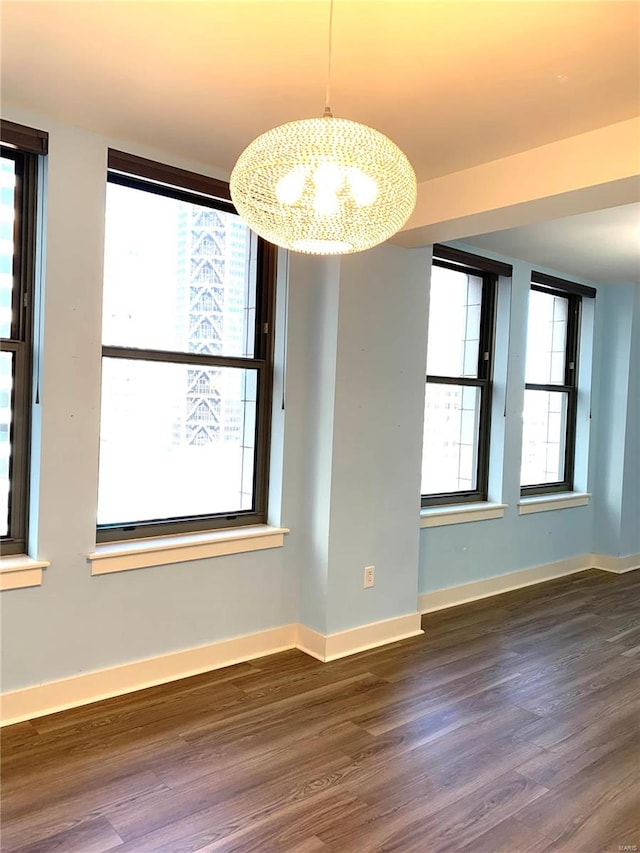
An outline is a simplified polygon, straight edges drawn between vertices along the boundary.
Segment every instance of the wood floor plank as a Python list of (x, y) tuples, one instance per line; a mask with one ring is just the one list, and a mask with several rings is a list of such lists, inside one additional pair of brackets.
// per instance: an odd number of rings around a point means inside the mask
[(540, 716), (547, 716), (589, 701), (591, 696), (605, 691), (609, 696), (616, 691), (619, 682), (623, 688), (627, 684), (637, 683), (640, 676), (640, 660), (629, 660), (620, 655), (615, 659), (610, 661), (606, 668), (594, 671), (593, 665), (589, 666), (589, 661), (585, 661), (583, 666), (574, 666), (572, 675), (563, 679), (544, 676), (534, 680), (526, 680), (523, 684), (522, 675), (518, 676), (510, 686), (510, 696), (512, 701)]
[(37, 739), (37, 731), (32, 721), (26, 721), (3, 728), (0, 732), (0, 741), (2, 748), (11, 751), (20, 748), (22, 745), (27, 744)]
[(13, 848), (18, 853), (53, 853), (57, 851), (61, 853), (103, 853), (108, 850), (119, 850), (123, 843), (106, 818), (98, 817), (91, 820), (81, 822), (70, 829), (50, 835), (39, 841)]
[(269, 815), (264, 821), (249, 823), (240, 830), (201, 849), (218, 853), (281, 853), (281, 851), (295, 851), (309, 847), (313, 850), (326, 850), (326, 845), (316, 835), (333, 824), (338, 813), (344, 819), (368, 813), (369, 807), (347, 794), (328, 793), (294, 804), (287, 809), (286, 813), (276, 813)]
[(628, 788), (615, 797), (606, 800), (601, 806), (585, 816), (583, 820), (575, 822), (572, 826), (568, 826), (563, 832), (548, 848), (548, 853), (575, 853), (575, 851), (593, 851), (597, 853), (618, 853), (622, 850), (632, 850), (640, 848), (640, 817), (638, 813), (639, 793), (637, 788)]
[(462, 853), (549, 853), (549, 839), (530, 827), (525, 826), (512, 817), (508, 817), (483, 833), (473, 838), (471, 842), (457, 848)]
[[(634, 818), (638, 816), (638, 806), (640, 802), (639, 757), (638, 751), (623, 745), (554, 788), (535, 802), (517, 812), (514, 816), (521, 822), (533, 828), (542, 827), (545, 835), (555, 842), (569, 843), (576, 835), (584, 824), (593, 825), (594, 815), (600, 820), (601, 815), (608, 815), (611, 810), (610, 802), (616, 802), (615, 812), (619, 805), (632, 807)], [(611, 834), (614, 828), (618, 832), (620, 827), (617, 817), (612, 825), (605, 817), (606, 831)], [(557, 807), (560, 802), (570, 804), (571, 808), (563, 809)]]
[[(19, 761), (23, 760), (30, 750), (37, 752), (40, 765), (47, 764), (51, 755), (54, 763), (61, 751), (65, 751), (70, 758), (91, 759), (106, 748), (111, 752), (117, 745), (122, 744), (128, 750), (133, 739), (144, 741), (148, 739), (160, 740), (189, 725), (196, 726), (209, 718), (212, 710), (232, 705), (237, 706), (247, 702), (247, 697), (239, 688), (226, 684), (219, 687), (215, 699), (192, 697), (187, 705), (184, 697), (175, 697), (169, 701), (151, 704), (134, 705), (125, 711), (107, 715), (86, 723), (80, 722), (72, 727), (47, 732), (35, 741), (31, 740), (20, 752)], [(14, 757), (9, 757), (4, 765), (5, 772), (10, 773), (15, 762)], [(95, 730), (99, 736), (95, 738), (81, 736)]]
[(526, 803), (532, 802), (547, 790), (510, 771), (462, 797), (454, 797), (441, 807), (428, 798), (416, 797), (398, 809), (380, 806), (379, 816), (367, 822), (340, 821), (330, 831), (319, 833), (319, 837), (333, 848), (350, 851), (379, 849), (399, 853), (437, 853), (460, 849)]
[[(500, 823), (503, 819), (517, 811), (521, 804), (534, 802), (547, 791), (516, 773), (512, 772), (500, 777), (490, 784), (476, 791), (433, 816), (427, 829), (429, 849), (435, 853), (458, 850), (475, 842), (477, 838)], [(420, 847), (404, 844), (404, 834), (395, 839), (395, 850), (408, 852), (413, 849), (417, 852)]]
[(640, 572), (617, 576), (593, 570), (423, 616), (424, 635), (324, 665), (295, 649), (2, 729), (2, 853), (145, 853), (252, 853), (459, 853), (602, 853), (618, 853), (618, 845), (640, 845)]
[(518, 673), (506, 671), (502, 666), (495, 666), (476, 674), (472, 677), (460, 678), (440, 688), (433, 688), (424, 696), (400, 696), (369, 713), (359, 714), (353, 718), (356, 723), (373, 735), (380, 735), (406, 723), (416, 720), (425, 715), (466, 699), (485, 693), (518, 677)]
[(431, 764), (431, 753), (424, 750), (421, 763), (402, 767), (389, 766), (384, 775), (379, 774), (371, 778), (362, 775), (349, 778), (346, 783), (352, 792), (371, 805), (402, 808), (420, 798), (428, 800), (427, 812), (431, 813), (447, 807), (462, 797), (470, 794), (490, 783), (498, 775), (503, 775), (532, 758), (531, 745), (506, 739), (497, 743), (479, 743), (476, 753), (457, 758), (456, 754), (450, 752), (448, 756), (436, 755)]
[(207, 827), (211, 819), (225, 826), (225, 834), (237, 831), (246, 821), (268, 813), (275, 803), (308, 798), (299, 786), (312, 786), (316, 779), (335, 773), (352, 762), (349, 757), (338, 753), (293, 750), (279, 763), (271, 766), (267, 763), (239, 767), (234, 771), (211, 772), (212, 764), (208, 775), (151, 796), (142, 811), (137, 804), (126, 803), (105, 813), (121, 837), (127, 841), (154, 834), (160, 837), (167, 826), (187, 826), (193, 816), (196, 821), (201, 814)]
[(602, 716), (590, 725), (562, 741), (554, 747), (542, 750), (539, 754), (519, 767), (519, 772), (538, 783), (550, 788), (556, 787), (591, 765), (621, 748), (627, 748), (638, 755), (639, 767), (640, 772), (640, 719), (638, 708), (633, 704), (624, 706), (617, 712), (612, 712)]
[(6, 797), (3, 802), (1, 844), (9, 846), (36, 842), (49, 835), (64, 832), (85, 821), (116, 808), (122, 803), (139, 806), (142, 798), (170, 790), (153, 774), (148, 772), (131, 774), (122, 772), (114, 778), (96, 776), (96, 784), (77, 786), (71, 784), (64, 794), (57, 792), (52, 796), (50, 791), (28, 789), (19, 797)]
[[(285, 826), (288, 819), (312, 806), (318, 808), (323, 799), (335, 795), (333, 783), (336, 771), (349, 760), (332, 756), (327, 756), (300, 766), (286, 775), (263, 782), (251, 783), (247, 780), (242, 788), (224, 790), (214, 805), (178, 817), (173, 813), (158, 827), (148, 831), (150, 824), (142, 819), (136, 824), (128, 823), (124, 830), (118, 823), (118, 816), (110, 814), (110, 821), (118, 827), (118, 833), (130, 838), (120, 849), (121, 853), (133, 853), (139, 851), (153, 851), (157, 853), (175, 853), (200, 849), (216, 842), (230, 841), (248, 829), (268, 825), (271, 815), (278, 814), (280, 822)], [(345, 800), (350, 803), (354, 798), (345, 793)]]
[(86, 705), (60, 713), (54, 713), (37, 718), (30, 723), (38, 733), (42, 734), (71, 729), (80, 724), (87, 726), (94, 722), (101, 726), (104, 719), (124, 713), (131, 708), (140, 709), (143, 705), (149, 707), (163, 703), (173, 698), (183, 696), (187, 693), (193, 695), (203, 690), (215, 696), (219, 686), (227, 682), (240, 683), (243, 677), (259, 672), (253, 664), (241, 663), (232, 666), (130, 693)]

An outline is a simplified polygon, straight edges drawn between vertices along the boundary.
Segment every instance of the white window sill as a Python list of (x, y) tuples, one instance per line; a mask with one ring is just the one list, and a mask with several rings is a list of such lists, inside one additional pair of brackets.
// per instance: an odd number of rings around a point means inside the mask
[(420, 527), (423, 528), (473, 522), (504, 517), (506, 504), (486, 502), (478, 502), (480, 503), (461, 504), (422, 508), (420, 514)]
[(0, 559), (0, 591), (32, 587), (42, 585), (42, 570), (51, 564), (47, 561), (36, 560), (25, 555), (6, 556)]
[(247, 552), (282, 547), (284, 543), (284, 535), (290, 531), (286, 528), (273, 527), (268, 525), (256, 525), (239, 528), (229, 528), (199, 533), (122, 541), (97, 545), (96, 550), (88, 555), (87, 559), (91, 562), (91, 575), (97, 575)]
[(519, 515), (523, 515), (541, 512), (589, 505), (590, 493), (568, 492), (540, 495), (522, 498), (518, 506), (518, 511)]

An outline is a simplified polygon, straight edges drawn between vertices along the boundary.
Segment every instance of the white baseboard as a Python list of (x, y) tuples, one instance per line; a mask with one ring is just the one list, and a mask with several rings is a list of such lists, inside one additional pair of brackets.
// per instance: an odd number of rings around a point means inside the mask
[(5, 693), (0, 696), (2, 709), (0, 725), (7, 725), (143, 689), (293, 648), (297, 648), (322, 662), (326, 662), (421, 634), (420, 614), (450, 607), (593, 568), (620, 574), (640, 568), (640, 555), (617, 557), (605, 555), (585, 554), (573, 558), (428, 593), (419, 596), (419, 612), (376, 622), (328, 635), (324, 635), (300, 624), (292, 624), (199, 647), (70, 677)]
[(322, 662), (326, 662), (325, 653), (326, 636), (302, 624), (297, 624), (297, 636), (296, 647), (300, 650)]
[(297, 626), (292, 624), (207, 645), (66, 678), (5, 693), (1, 697), (3, 726), (169, 682), (295, 647)]
[(286, 650), (296, 648), (324, 662), (420, 634), (420, 614), (416, 613), (377, 622), (327, 636), (318, 633), (302, 625), (292, 624), (199, 647), (70, 677), (5, 693), (0, 696), (1, 710), (0, 725), (4, 726), (143, 689)]
[(640, 569), (640, 554), (630, 555), (622, 557), (611, 556), (609, 555), (591, 554), (592, 566), (601, 570), (619, 574)]
[(420, 624), (420, 612), (380, 621), (327, 635), (322, 634), (302, 625), (298, 625), (298, 648), (323, 662), (327, 662), (418, 635), (423, 633)]
[(640, 554), (618, 557), (607, 555), (585, 554), (563, 560), (494, 577), (426, 593), (419, 596), (419, 612), (426, 613), (455, 606), (579, 572), (592, 568), (619, 574), (640, 569)]
[(419, 609), (421, 613), (428, 613), (499, 594), (586, 570), (593, 567), (590, 553), (563, 560), (506, 574), (426, 593), (419, 596)]

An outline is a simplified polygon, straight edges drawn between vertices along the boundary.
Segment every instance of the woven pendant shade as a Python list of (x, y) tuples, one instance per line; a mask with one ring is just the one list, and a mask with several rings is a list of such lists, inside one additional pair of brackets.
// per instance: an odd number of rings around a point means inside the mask
[(230, 186), (232, 200), (239, 214), (256, 233), (270, 242), (291, 250), (312, 254), (342, 254), (362, 251), (385, 241), (402, 227), (412, 212), (416, 201), (416, 178), (408, 159), (394, 143), (381, 133), (365, 125), (344, 119), (327, 116), (291, 122), (277, 127), (256, 138), (240, 156), (231, 175)]

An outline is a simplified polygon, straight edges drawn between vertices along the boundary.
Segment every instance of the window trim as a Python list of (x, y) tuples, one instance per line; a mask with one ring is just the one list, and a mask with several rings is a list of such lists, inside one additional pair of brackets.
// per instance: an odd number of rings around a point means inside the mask
[(117, 572), (147, 568), (196, 560), (282, 547), (289, 529), (263, 524), (204, 531), (139, 539), (109, 542), (96, 545), (96, 550), (86, 556), (91, 565), (91, 574), (95, 576)]
[(565, 280), (555, 276), (536, 271), (532, 271), (531, 276), (531, 284), (539, 285), (567, 293), (579, 296), (584, 296), (588, 298), (595, 298), (597, 293), (596, 289), (592, 287)]
[[(12, 418), (10, 431), (9, 492), (8, 535), (0, 540), (3, 554), (9, 556), (26, 553), (28, 528), (33, 355), (33, 333), (37, 230), (39, 154), (46, 152), (47, 134), (2, 120), (0, 139), (3, 157), (14, 160), (16, 172), (15, 213), (13, 242), (14, 248), (11, 337), (2, 339), (1, 351), (13, 353), (14, 363), (11, 399)], [(18, 146), (22, 139), (40, 140), (40, 145)]]
[(426, 374), (426, 383), (480, 387), (480, 407), (478, 429), (478, 453), (476, 475), (476, 490), (421, 494), (421, 508), (484, 502), (488, 500), (490, 439), (492, 402), (493, 374), (495, 355), (495, 335), (498, 274), (511, 274), (511, 266), (494, 262), (472, 266), (460, 259), (484, 260), (474, 255), (447, 247), (435, 245), (432, 266), (439, 266), (482, 278), (482, 294), (478, 354), (478, 365), (477, 378), (445, 376)]
[(24, 152), (41, 155), (46, 155), (48, 152), (48, 132), (21, 125), (3, 118), (0, 122), (0, 137), (2, 144)]
[(511, 277), (513, 269), (512, 265), (504, 262), (470, 253), (453, 247), (440, 244), (434, 244), (433, 249), (433, 257), (439, 259), (446, 260), (457, 264), (461, 266), (470, 267), (477, 270), (493, 273), (499, 276)]
[[(222, 200), (230, 201), (231, 197), (228, 183), (222, 180), (208, 176), (201, 175), (193, 172), (114, 149), (108, 148), (108, 170), (114, 174), (121, 173), (131, 179), (145, 179), (150, 182), (175, 188), (179, 188)], [(235, 208), (231, 206), (235, 214)]]
[[(215, 513), (127, 523), (98, 525), (96, 529), (96, 543), (110, 543), (153, 537), (171, 536), (266, 524), (268, 507), (269, 457), (273, 376), (275, 288), (277, 255), (275, 247), (256, 235), (251, 235), (256, 241), (256, 311), (254, 357), (241, 357), (102, 345), (102, 357), (177, 363), (206, 366), (242, 368), (257, 371), (256, 417), (253, 482), (254, 508), (230, 513)], [(237, 214), (234, 206), (226, 199), (230, 197), (227, 183), (110, 149), (109, 148), (107, 181), (141, 190), (182, 200), (227, 213)]]
[(523, 498), (574, 492), (576, 435), (577, 429), (578, 387), (580, 344), (580, 336), (582, 321), (582, 298), (596, 298), (596, 289), (571, 282), (543, 273), (532, 271), (529, 292), (536, 291), (567, 299), (567, 330), (565, 346), (565, 361), (564, 384), (525, 382), (525, 395), (527, 390), (534, 390), (567, 394), (567, 406), (564, 463), (564, 478), (560, 481), (526, 485), (520, 484), (520, 494)]

